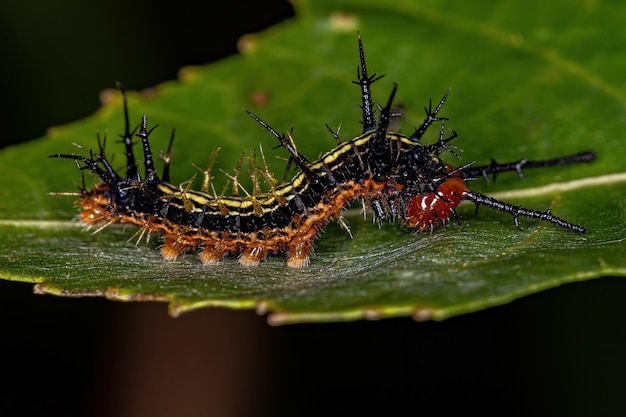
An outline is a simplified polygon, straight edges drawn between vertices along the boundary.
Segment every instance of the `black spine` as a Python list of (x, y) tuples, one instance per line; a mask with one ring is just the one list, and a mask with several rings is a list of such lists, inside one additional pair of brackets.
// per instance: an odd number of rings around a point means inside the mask
[(525, 208), (520, 206), (516, 206), (481, 194), (473, 191), (466, 191), (464, 194), (465, 199), (474, 202), (477, 207), (481, 205), (500, 211), (508, 213), (513, 216), (516, 227), (521, 230), (519, 222), (519, 216), (533, 218), (549, 222), (563, 228), (574, 232), (583, 233), (587, 230), (585, 227), (571, 223), (567, 221), (552, 215), (550, 209), (543, 211), (538, 211)]

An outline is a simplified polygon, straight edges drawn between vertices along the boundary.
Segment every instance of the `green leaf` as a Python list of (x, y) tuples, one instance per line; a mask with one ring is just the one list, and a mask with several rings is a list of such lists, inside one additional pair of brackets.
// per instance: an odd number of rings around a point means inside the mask
[[(270, 323), (347, 320), (412, 315), (416, 320), (439, 319), (482, 309), (564, 283), (626, 273), (626, 168), (623, 133), (626, 126), (623, 43), (621, 37), (625, 4), (561, 1), (537, 5), (511, 1), (491, 3), (397, 1), (387, 7), (374, 0), (298, 2), (298, 17), (245, 40), (245, 53), (208, 66), (183, 69), (180, 80), (159, 85), (148, 95), (130, 94), (131, 119), (137, 121), (142, 113), (161, 126), (152, 135), (154, 148), (166, 148), (172, 126), (177, 128), (173, 171), (174, 181), (182, 183), (199, 171), (191, 165), (206, 166), (213, 148), (220, 146), (219, 168), (230, 173), (241, 153), (263, 146), (266, 154), (285, 155), (268, 135), (240, 109), (249, 108), (281, 132), (293, 128), (299, 151), (312, 157), (331, 148), (335, 142), (323, 126), (340, 127), (344, 141), (359, 134), (359, 89), (351, 84), (357, 67), (356, 28), (363, 36), (370, 70), (388, 75), (375, 84), (374, 100), (385, 101), (394, 81), (401, 83), (396, 102), (403, 107), (402, 127), (408, 132), (421, 122), (429, 97), (437, 101), (448, 88), (454, 89), (443, 111), (450, 127), (461, 133), (462, 162), (449, 155), (451, 163), (502, 161), (549, 158), (594, 149), (599, 159), (591, 164), (528, 171), (523, 182), (512, 174), (499, 176), (497, 181), (471, 187), (517, 204), (541, 210), (551, 207), (555, 215), (586, 226), (589, 233), (578, 235), (522, 218), (523, 232), (516, 229), (509, 215), (464, 205), (459, 208), (462, 227), (452, 224), (431, 233), (415, 234), (393, 223), (379, 229), (354, 209), (348, 213), (353, 239), (333, 223), (320, 238), (310, 267), (297, 271), (286, 269), (283, 257), (271, 257), (256, 268), (243, 268), (230, 258), (217, 267), (201, 265), (191, 253), (172, 263), (160, 260), (158, 239), (134, 244), (132, 228), (109, 227), (97, 234), (86, 233), (77, 222), (74, 198), (47, 194), (75, 190), (82, 178), (70, 161), (46, 158), (49, 154), (77, 152), (72, 143), (96, 148), (95, 131), (109, 131), (108, 152), (116, 154), (115, 167), (123, 165), (118, 135), (123, 129), (121, 98), (113, 91), (100, 111), (85, 120), (51, 130), (46, 138), (3, 150), (0, 155), (2, 252), (0, 256), (0, 275), (6, 279), (36, 283), (36, 292), (70, 296), (94, 295), (123, 300), (167, 300), (173, 315), (202, 307), (221, 306), (271, 312)], [(285, 162), (268, 157), (274, 173), (282, 174)], [(86, 175), (87, 185), (96, 181)]]

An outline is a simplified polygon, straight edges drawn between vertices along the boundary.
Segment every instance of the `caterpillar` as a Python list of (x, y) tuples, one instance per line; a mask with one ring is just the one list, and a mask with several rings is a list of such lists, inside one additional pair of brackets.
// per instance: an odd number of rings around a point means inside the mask
[[(150, 145), (147, 117), (143, 116), (136, 132), (130, 129), (126, 95), (120, 87), (124, 99), (126, 174), (122, 175), (115, 170), (105, 154), (105, 142), (98, 140), (99, 148), (88, 155), (56, 154), (50, 157), (73, 159), (81, 170), (88, 170), (98, 176), (101, 182), (93, 188), (82, 187), (79, 194), (80, 220), (87, 225), (120, 223), (138, 226), (141, 232), (157, 232), (164, 237), (160, 253), (165, 260), (174, 260), (188, 250), (197, 250), (202, 264), (215, 264), (228, 255), (237, 255), (241, 266), (256, 266), (269, 255), (284, 254), (288, 268), (303, 268), (309, 264), (314, 242), (328, 223), (334, 219), (347, 229), (341, 212), (358, 199), (379, 224), (387, 220), (401, 222), (408, 228), (420, 231), (431, 230), (451, 219), (461, 222), (454, 209), (464, 200), (512, 215), (516, 227), (520, 228), (519, 217), (539, 219), (572, 232), (584, 233), (586, 228), (553, 215), (550, 210), (539, 211), (513, 205), (471, 190), (467, 184), (472, 180), (513, 170), (522, 178), (524, 169), (593, 161), (596, 155), (591, 151), (549, 160), (531, 161), (526, 158), (510, 163), (500, 164), (493, 160), (489, 165), (479, 166), (469, 163), (457, 167), (447, 164), (440, 155), (445, 151), (459, 157), (452, 143), (459, 135), (445, 127), (446, 118), (438, 116), (450, 91), (433, 107), (431, 101), (421, 124), (410, 136), (391, 131), (394, 117), (393, 104), (398, 85), (394, 84), (385, 106), (375, 106), (372, 97), (372, 85), (383, 76), (368, 74), (362, 39), (358, 33), (359, 62), (355, 84), (361, 89), (362, 135), (342, 143), (334, 132), (338, 145), (313, 162), (297, 151), (291, 133), (280, 134), (255, 114), (246, 110), (251, 117), (273, 136), (290, 155), (289, 164), (294, 163), (299, 170), (291, 180), (276, 185), (268, 192), (256, 192), (242, 196), (227, 196), (210, 193), (206, 184), (201, 192), (170, 183), (170, 157), (164, 158), (164, 169), (161, 178), (157, 173)], [(440, 124), (438, 140), (430, 144), (421, 143), (422, 136), (434, 124)], [(144, 175), (140, 174), (134, 152), (135, 137), (139, 138), (143, 153)]]

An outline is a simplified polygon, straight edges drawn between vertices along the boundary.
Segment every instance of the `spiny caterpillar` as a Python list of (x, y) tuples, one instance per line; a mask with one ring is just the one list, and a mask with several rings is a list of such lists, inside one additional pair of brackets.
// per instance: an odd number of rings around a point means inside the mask
[[(342, 143), (334, 132), (338, 145), (317, 160), (311, 161), (297, 151), (290, 134), (280, 134), (250, 111), (249, 115), (274, 136), (290, 155), (290, 160), (300, 169), (291, 181), (276, 185), (268, 192), (256, 191), (248, 195), (227, 197), (208, 190), (210, 175), (206, 173), (202, 192), (170, 184), (169, 156), (164, 158), (165, 166), (162, 178), (157, 175), (150, 146), (146, 115), (142, 116), (138, 134), (130, 130), (126, 97), (124, 92), (126, 176), (118, 174), (105, 155), (104, 143), (99, 141), (99, 152), (91, 151), (89, 156), (59, 153), (51, 157), (74, 159), (81, 170), (89, 170), (101, 179), (101, 183), (91, 189), (81, 188), (79, 203), (82, 208), (80, 219), (85, 225), (120, 223), (138, 225), (140, 233), (157, 232), (163, 235), (162, 258), (172, 261), (188, 250), (197, 249), (202, 264), (215, 264), (227, 255), (238, 255), (239, 265), (256, 267), (267, 255), (286, 254), (288, 267), (301, 268), (308, 265), (314, 241), (332, 218), (348, 229), (341, 216), (345, 207), (358, 200), (373, 213), (374, 220), (380, 224), (385, 220), (399, 221), (411, 229), (430, 230), (453, 217), (460, 225), (455, 209), (462, 200), (511, 214), (518, 229), (520, 216), (549, 222), (570, 231), (584, 233), (586, 228), (554, 216), (550, 210), (538, 211), (513, 205), (470, 190), (466, 184), (469, 180), (514, 170), (522, 177), (522, 169), (593, 161), (595, 153), (587, 152), (556, 159), (540, 161), (521, 160), (514, 163), (474, 166), (472, 162), (455, 168), (440, 159), (445, 150), (458, 157), (450, 143), (459, 136), (453, 131), (446, 137), (445, 119), (438, 114), (448, 96), (448, 91), (434, 109), (429, 105), (424, 122), (409, 136), (389, 131), (394, 115), (392, 107), (397, 88), (395, 83), (384, 108), (377, 107), (379, 114), (376, 119), (371, 86), (383, 76), (368, 75), (362, 42), (359, 34), (358, 43), (360, 62), (355, 83), (361, 87), (362, 135)], [(143, 150), (145, 174), (140, 176), (134, 154), (134, 136), (139, 136)], [(422, 136), (433, 123), (440, 123), (439, 139), (431, 144), (421, 144)]]

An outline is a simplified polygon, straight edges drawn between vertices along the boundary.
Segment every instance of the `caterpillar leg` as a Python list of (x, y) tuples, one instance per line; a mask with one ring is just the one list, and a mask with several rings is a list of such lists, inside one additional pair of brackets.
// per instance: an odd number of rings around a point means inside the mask
[(295, 244), (291, 244), (288, 248), (288, 253), (287, 266), (293, 268), (302, 268), (308, 266), (310, 261), (310, 254), (313, 246), (311, 242), (307, 241), (301, 241)]
[(258, 265), (266, 257), (267, 253), (266, 249), (263, 245), (259, 244), (257, 245), (251, 245), (245, 248), (245, 249), (241, 254), (238, 259), (239, 264), (243, 266), (249, 267), (253, 267)]

